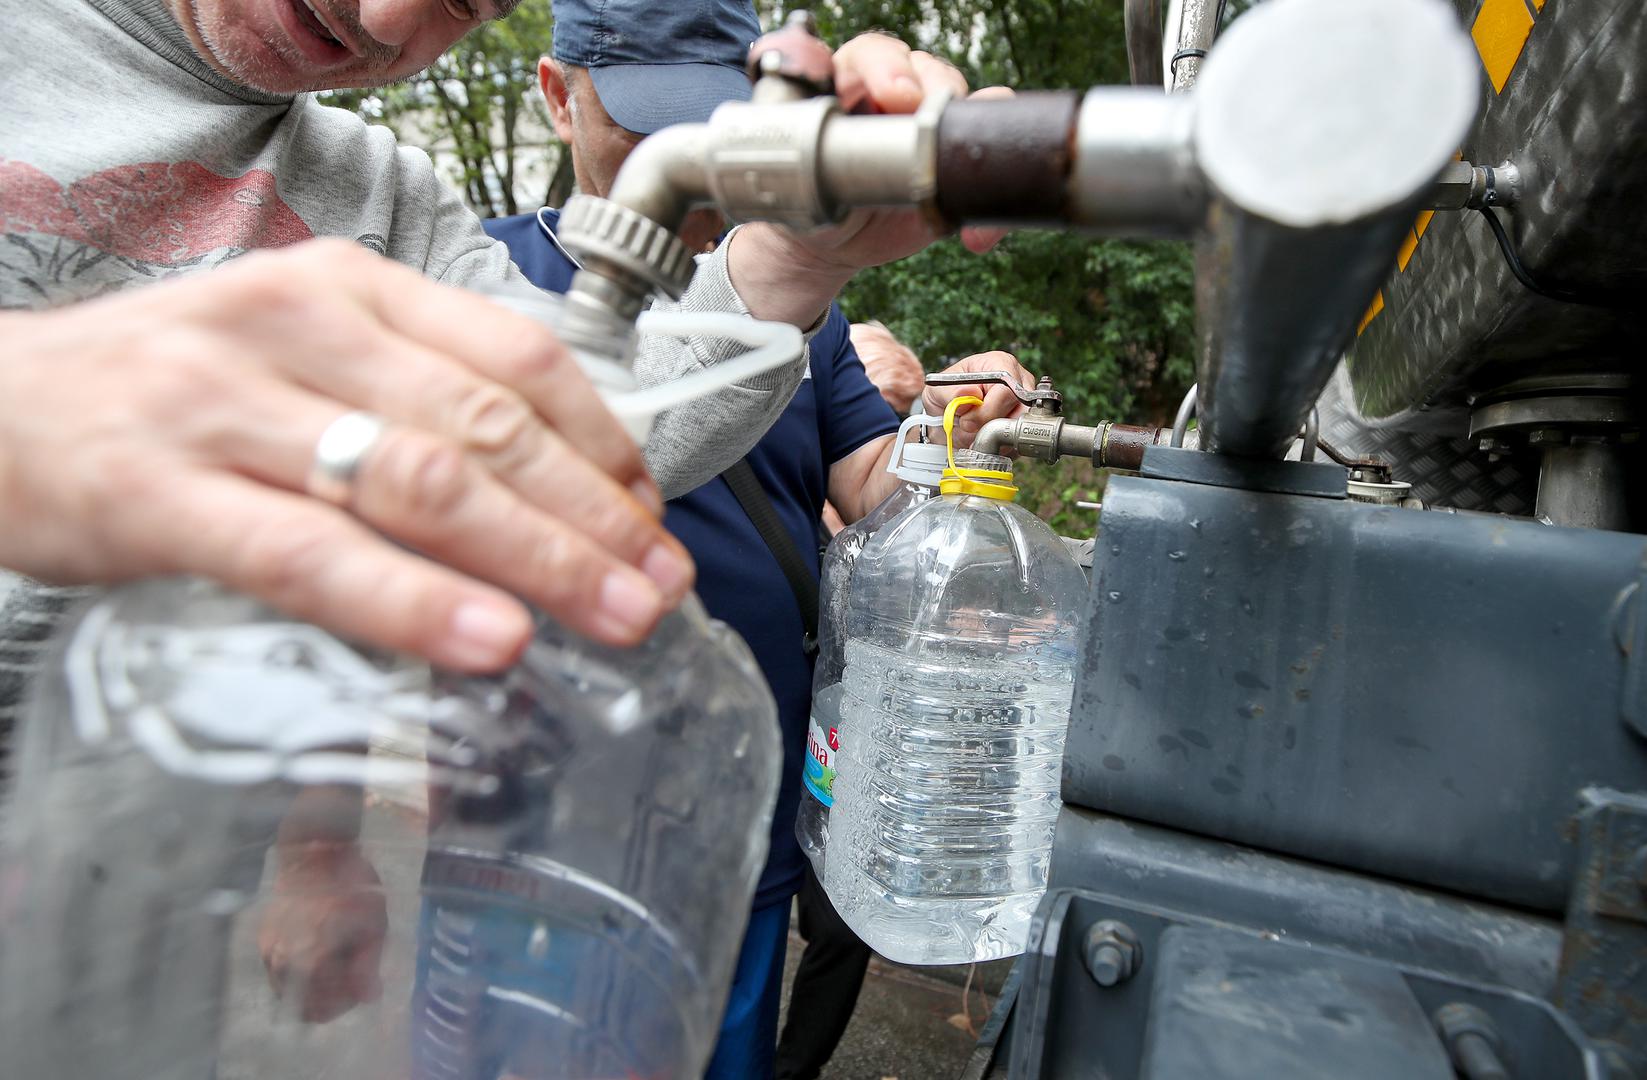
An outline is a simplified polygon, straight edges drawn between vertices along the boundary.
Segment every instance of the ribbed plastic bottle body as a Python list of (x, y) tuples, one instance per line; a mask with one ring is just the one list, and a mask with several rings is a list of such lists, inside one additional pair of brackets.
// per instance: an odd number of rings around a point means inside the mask
[(434, 676), (417, 664), (360, 650), (205, 583), (169, 581), (118, 589), (74, 621), (24, 720), (15, 784), (3, 810), (4, 878), (14, 884), (0, 984), (0, 1052), (20, 1076), (236, 1077), (698, 1077), (711, 1052), (768, 833), (780, 750), (773, 702), (745, 645), (691, 601), (636, 650), (607, 650), (546, 624), (519, 665), (496, 680)]
[(843, 624), (854, 564), (866, 541), (879, 529), (915, 505), (936, 495), (932, 488), (906, 481), (865, 516), (835, 535), (826, 551), (820, 571), (818, 652), (815, 662), (811, 713), (809, 719), (807, 753), (803, 763), (802, 794), (796, 822), (796, 837), (821, 881), (828, 839), (828, 818), (833, 801), (834, 759), (840, 740), (840, 684), (845, 662)]
[(1058, 538), (1042, 522), (1009, 502), (951, 494), (916, 508), (876, 535), (858, 556), (847, 612), (841, 715), (849, 736), (843, 741), (824, 882), (835, 907), (862, 939), (888, 958), (905, 963), (963, 963), (1021, 953), (1030, 917), (1045, 887), (1069, 709), (1085, 578)]

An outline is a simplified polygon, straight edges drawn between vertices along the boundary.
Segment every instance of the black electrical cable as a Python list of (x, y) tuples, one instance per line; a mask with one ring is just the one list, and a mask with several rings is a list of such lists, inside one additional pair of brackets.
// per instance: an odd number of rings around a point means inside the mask
[(1487, 222), (1512, 273), (1521, 285), (1531, 292), (1558, 302), (1581, 305), (1605, 307), (1613, 306), (1604, 301), (1589, 299), (1565, 292), (1542, 287), (1532, 278), (1521, 261), (1511, 239), (1490, 206), (1483, 206), (1477, 208)]
[(1205, 58), (1208, 50), (1196, 48), (1184, 48), (1175, 53), (1170, 62), (1169, 71), (1172, 77), (1176, 78), (1176, 67), (1180, 60), (1188, 58)]

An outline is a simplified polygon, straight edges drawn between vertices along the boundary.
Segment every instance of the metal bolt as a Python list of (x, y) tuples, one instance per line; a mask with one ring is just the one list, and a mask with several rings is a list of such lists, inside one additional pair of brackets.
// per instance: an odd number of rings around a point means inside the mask
[(1102, 986), (1111, 987), (1117, 984), (1130, 974), (1127, 955), (1121, 947), (1113, 944), (1103, 944), (1093, 951), (1089, 964), (1093, 978)]
[(1143, 955), (1141, 946), (1135, 933), (1126, 924), (1113, 920), (1104, 920), (1093, 925), (1088, 931), (1085, 942), (1084, 959), (1090, 975), (1102, 987), (1111, 988), (1131, 978), (1142, 967)]
[(551, 937), (546, 923), (540, 920), (534, 926), (527, 943), (527, 953), (532, 960), (540, 961), (546, 958), (549, 952)]
[(1447, 1047), (1457, 1071), (1468, 1080), (1510, 1080), (1510, 1075), (1500, 1056), (1500, 1039), (1491, 1018), (1480, 1008), (1460, 1002), (1455, 1002), (1440, 1007), (1433, 1016), (1433, 1022)]

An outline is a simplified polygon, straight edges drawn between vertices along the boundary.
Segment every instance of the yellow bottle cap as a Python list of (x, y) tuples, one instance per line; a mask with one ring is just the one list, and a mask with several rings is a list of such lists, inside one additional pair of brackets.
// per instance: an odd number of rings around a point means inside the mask
[(945, 495), (954, 494), (972, 495), (1006, 501), (1013, 501), (1019, 489), (1012, 483), (1013, 475), (1011, 471), (956, 467), (953, 434), (953, 425), (956, 412), (964, 405), (981, 406), (984, 401), (974, 396), (961, 396), (951, 400), (945, 410), (943, 421), (949, 466), (943, 471), (940, 483), (940, 492)]

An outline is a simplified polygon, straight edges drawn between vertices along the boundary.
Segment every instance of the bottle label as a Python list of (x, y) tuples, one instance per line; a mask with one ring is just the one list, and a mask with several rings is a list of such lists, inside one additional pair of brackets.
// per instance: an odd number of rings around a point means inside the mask
[(831, 726), (826, 730), (815, 717), (809, 717), (807, 755), (804, 766), (803, 781), (806, 790), (826, 807), (831, 807), (833, 803), (833, 785), (836, 774), (834, 766), (835, 755), (839, 748), (838, 728)]

